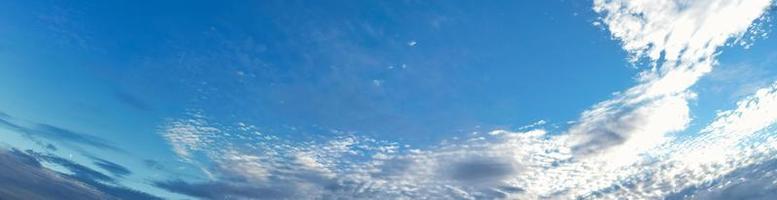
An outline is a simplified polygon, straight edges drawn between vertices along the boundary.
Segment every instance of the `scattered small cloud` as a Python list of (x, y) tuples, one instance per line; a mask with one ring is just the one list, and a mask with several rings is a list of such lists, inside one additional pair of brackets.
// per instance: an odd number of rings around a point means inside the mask
[(413, 47), (417, 45), (417, 42), (413, 40), (411, 42), (410, 40), (407, 44), (408, 46)]
[(383, 80), (373, 80), (372, 82), (374, 83), (372, 84), (378, 87), (382, 86), (385, 81)]

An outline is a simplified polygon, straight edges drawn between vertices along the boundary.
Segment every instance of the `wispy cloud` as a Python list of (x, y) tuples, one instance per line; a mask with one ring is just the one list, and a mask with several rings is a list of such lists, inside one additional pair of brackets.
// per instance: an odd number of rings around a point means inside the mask
[(97, 166), (109, 172), (113, 175), (117, 177), (123, 177), (131, 174), (132, 173), (130, 170), (123, 166), (113, 162), (104, 159), (93, 157), (94, 163)]
[(34, 140), (45, 139), (49, 141), (77, 147), (80, 146), (87, 146), (99, 149), (120, 152), (124, 151), (113, 144), (99, 137), (92, 135), (73, 131), (56, 126), (44, 123), (30, 122), (16, 118), (7, 114), (0, 112), (0, 126), (25, 136)]

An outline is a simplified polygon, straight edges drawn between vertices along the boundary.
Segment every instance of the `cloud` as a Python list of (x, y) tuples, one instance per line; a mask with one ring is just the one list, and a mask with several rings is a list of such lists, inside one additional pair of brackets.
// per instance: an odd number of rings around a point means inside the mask
[(178, 180), (176, 181), (156, 182), (156, 186), (170, 191), (195, 197), (207, 199), (284, 199), (288, 199), (291, 195), (291, 191), (281, 191), (257, 187), (247, 184), (237, 184), (221, 182), (187, 183), (187, 182)]
[(633, 62), (644, 58), (653, 64), (653, 68), (641, 73), (638, 78), (639, 84), (618, 95), (614, 98), (600, 103), (583, 113), (577, 124), (569, 130), (571, 142), (579, 154), (596, 153), (611, 147), (621, 145), (632, 139), (640, 141), (630, 144), (632, 149), (621, 149), (637, 152), (665, 142), (666, 134), (684, 130), (691, 121), (687, 103), (696, 96), (688, 89), (704, 75), (711, 71), (719, 48), (725, 45), (732, 40), (739, 40), (771, 5), (771, 0), (733, 0), (692, 1), (664, 0), (660, 1), (646, 0), (594, 0), (594, 10), (603, 15), (601, 21), (614, 38), (621, 42), (623, 49), (629, 53)]
[[(514, 152), (519, 145), (542, 147), (544, 131), (535, 131), (525, 134), (497, 134), (501, 137), (512, 138), (499, 142), (476, 139), (461, 145), (447, 145), (425, 151), (403, 148), (394, 143), (355, 136), (343, 136), (333, 140), (300, 144), (273, 137), (256, 137), (254, 128), (240, 129), (231, 129), (217, 123), (209, 122), (206, 117), (197, 114), (198, 124), (207, 125), (208, 129), (196, 128), (181, 129), (176, 126), (166, 126), (176, 131), (163, 131), (169, 142), (193, 140), (178, 140), (178, 138), (202, 138), (207, 135), (208, 140), (203, 140), (180, 156), (189, 157), (192, 164), (201, 165), (197, 158), (190, 157), (193, 152), (203, 153), (213, 166), (204, 166), (209, 176), (218, 181), (198, 182), (189, 182), (177, 180), (157, 182), (157, 186), (166, 190), (202, 198), (219, 199), (229, 195), (262, 199), (271, 194), (270, 200), (281, 195), (285, 198), (295, 199), (336, 198), (425, 198), (436, 196), (455, 198), (471, 197), (496, 198), (505, 198), (523, 193), (524, 189), (511, 185), (508, 181), (519, 175), (524, 169), (520, 160), (512, 157), (522, 157), (545, 149), (526, 150), (521, 156)], [(210, 136), (213, 131), (223, 133), (225, 129), (240, 130), (229, 133), (231, 137)], [(176, 124), (193, 121), (185, 119), (178, 122), (174, 120), (169, 123)], [(266, 191), (262, 193), (249, 193), (245, 190)], [(305, 193), (283, 193), (298, 190)], [(214, 188), (202, 192), (201, 188)], [(213, 129), (219, 130), (199, 132)]]
[[(777, 151), (777, 137), (774, 137), (774, 129), (770, 127), (777, 123), (777, 116), (773, 110), (777, 108), (777, 82), (768, 87), (763, 88), (754, 94), (739, 101), (735, 109), (720, 112), (717, 117), (694, 137), (678, 139), (661, 147), (652, 149), (648, 161), (632, 166), (635, 170), (628, 173), (620, 173), (619, 176), (628, 177), (624, 180), (618, 180), (609, 188), (618, 188), (617, 190), (607, 191), (607, 195), (629, 198), (653, 198), (676, 197), (698, 187), (723, 188), (727, 186), (725, 181), (717, 181), (733, 174), (740, 174), (742, 185), (757, 184), (759, 177), (764, 175), (756, 175), (750, 166), (762, 166), (757, 168), (765, 170), (767, 166), (773, 166), (773, 156)], [(733, 193), (734, 188), (729, 192), (719, 190), (727, 195)]]
[[(263, 199), (368, 198), (435, 198), (470, 199), (603, 198), (608, 197), (657, 198), (670, 197), (686, 189), (717, 179), (745, 166), (761, 163), (776, 152), (777, 139), (767, 134), (757, 134), (777, 122), (777, 115), (770, 115), (777, 106), (777, 83), (739, 101), (737, 108), (723, 112), (696, 137), (684, 140), (678, 139), (670, 143), (651, 149), (651, 153), (617, 165), (617, 157), (593, 157), (577, 158), (572, 147), (566, 144), (564, 136), (552, 136), (539, 129), (522, 132), (496, 131), (491, 133), (448, 142), (426, 149), (411, 149), (395, 143), (354, 136), (344, 136), (329, 141), (296, 143), (275, 138), (249, 137), (256, 134), (253, 127), (230, 133), (230, 137), (209, 137), (209, 142), (198, 145), (197, 151), (205, 153), (215, 166), (209, 167), (215, 181), (191, 182), (177, 180), (156, 182), (156, 186), (169, 191), (207, 199), (237, 197)], [(198, 115), (209, 127), (225, 132), (228, 128)], [(740, 147), (748, 141), (762, 141), (745, 149)], [(238, 140), (231, 143), (236, 137), (252, 140), (248, 142)]]
[(94, 164), (99, 167), (109, 172), (115, 176), (118, 177), (123, 177), (131, 174), (131, 171), (125, 167), (120, 165), (113, 162), (98, 158), (91, 158), (95, 160)]
[(85, 145), (101, 149), (115, 151), (121, 151), (120, 149), (101, 138), (87, 134), (74, 132), (63, 128), (57, 127), (52, 125), (39, 123), (33, 126), (25, 128), (29, 131), (27, 133), (40, 137), (56, 141), (64, 141), (72, 143), (77, 144)]
[[(161, 199), (148, 194), (123, 187), (100, 183), (100, 181), (110, 181), (110, 178), (86, 167), (72, 162), (68, 160), (50, 155), (45, 155), (30, 151), (24, 152), (14, 149), (0, 151), (0, 198), (5, 199)], [(73, 175), (63, 174), (43, 167), (40, 161), (47, 162), (52, 162), (63, 166), (73, 173)]]
[(36, 159), (22, 152), (14, 150), (0, 152), (1, 171), (0, 176), (0, 196), (4, 198), (13, 199), (47, 199), (62, 198), (79, 199), (105, 199), (106, 195), (88, 186), (81, 184), (77, 181), (68, 179), (59, 175), (52, 171), (44, 169)]
[(719, 200), (736, 199), (765, 200), (777, 198), (777, 183), (774, 182), (777, 180), (777, 175), (774, 171), (777, 167), (777, 160), (772, 160), (743, 167), (725, 175), (709, 183), (702, 184), (698, 186), (688, 188), (677, 193), (668, 196), (667, 199), (698, 199)]
[(717, 140), (717, 142), (729, 142), (725, 145), (732, 145), (755, 131), (763, 129), (777, 122), (777, 116), (774, 114), (777, 113), (777, 81), (768, 86), (760, 89), (753, 94), (737, 102), (737, 106), (734, 110), (719, 112), (715, 121), (702, 131), (710, 133), (701, 137), (703, 140)]
[(507, 178), (507, 176), (514, 175), (516, 170), (511, 163), (505, 162), (501, 159), (473, 158), (475, 159), (457, 162), (451, 164), (450, 170), (448, 173), (452, 179), (459, 181), (470, 183), (487, 182), (491, 182), (495, 180), (501, 180)]
[(45, 139), (54, 142), (73, 145), (84, 146), (88, 146), (104, 150), (116, 151), (117, 152), (121, 152), (124, 151), (109, 142), (101, 138), (88, 134), (76, 132), (52, 125), (43, 123), (27, 122), (4, 113), (0, 112), (0, 125), (5, 128), (26, 136), (33, 139)]
[(107, 182), (114, 182), (114, 179), (102, 173), (64, 158), (49, 154), (38, 153), (36, 152), (28, 151), (27, 154), (34, 157), (39, 161), (55, 164), (59, 165), (67, 169), (72, 173), (72, 177), (74, 177), (80, 180), (87, 180)]
[(5, 113), (1, 112), (0, 113), (0, 124), (4, 127), (11, 130), (18, 131), (23, 131), (27, 129), (17, 124), (13, 122), (11, 121), (16, 119), (13, 118), (13, 117)]
[[(499, 131), (448, 142), (426, 149), (411, 149), (395, 143), (354, 136), (345, 136), (327, 141), (298, 143), (273, 137), (257, 137), (254, 128), (236, 129), (227, 137), (212, 136), (195, 151), (204, 153), (214, 166), (206, 166), (216, 181), (188, 182), (179, 180), (158, 182), (156, 186), (170, 191), (202, 198), (220, 199), (219, 194), (262, 199), (280, 197), (293, 199), (338, 198), (470, 198), (505, 199), (626, 197), (637, 198), (659, 198), (671, 196), (689, 188), (717, 179), (745, 166), (761, 163), (776, 153), (777, 139), (764, 130), (777, 121), (777, 88), (776, 83), (738, 102), (736, 109), (720, 112), (716, 119), (694, 137), (687, 139), (676, 139), (654, 148), (639, 157), (620, 157), (620, 153), (609, 156), (578, 157), (563, 135), (551, 136), (541, 129), (519, 132)], [(198, 115), (202, 123), (222, 133), (229, 128)], [(266, 191), (260, 194), (245, 192), (247, 190)], [(283, 193), (289, 191), (306, 191), (303, 193)], [(192, 128), (186, 130), (195, 131), (204, 129)], [(185, 135), (202, 133), (190, 132)]]
[[(764, 162), (775, 153), (777, 138), (761, 133), (777, 121), (777, 85), (765, 88), (739, 102), (736, 109), (723, 112), (694, 138), (673, 138), (671, 134), (685, 130), (691, 120), (689, 102), (698, 97), (690, 89), (700, 78), (711, 71), (720, 48), (743, 37), (771, 4), (769, 0), (711, 0), (707, 1), (651, 0), (594, 0), (594, 10), (602, 15), (601, 22), (630, 55), (633, 62), (645, 61), (652, 66), (638, 75), (636, 85), (586, 110), (570, 129), (560, 134), (550, 134), (540, 129), (515, 132), (497, 130), (488, 134), (448, 140), (438, 145), (421, 149), (414, 149), (397, 143), (350, 135), (345, 135), (324, 141), (295, 142), (264, 134), (252, 126), (233, 127), (213, 121), (201, 113), (190, 113), (186, 117), (169, 120), (162, 128), (161, 133), (180, 157), (203, 170), (209, 177), (208, 181), (194, 182), (175, 180), (157, 182), (156, 186), (169, 191), (207, 199), (236, 198), (279, 199), (430, 199), (588, 199), (601, 198), (660, 199), (717, 179), (744, 167)], [(737, 187), (731, 187), (730, 193), (735, 193)]]
[(185, 158), (189, 158), (189, 152), (193, 150), (198, 150), (203, 145), (209, 145), (212, 140), (211, 138), (216, 137), (220, 130), (216, 128), (209, 126), (200, 114), (194, 113), (190, 113), (193, 117), (188, 120), (181, 120), (169, 122), (164, 129), (164, 135), (173, 146), (175, 153)]

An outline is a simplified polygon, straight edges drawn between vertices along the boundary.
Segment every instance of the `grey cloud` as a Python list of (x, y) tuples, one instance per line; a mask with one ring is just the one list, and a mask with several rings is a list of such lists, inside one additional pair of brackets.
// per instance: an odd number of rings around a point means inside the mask
[(32, 139), (40, 138), (70, 144), (90, 146), (100, 149), (120, 152), (124, 151), (104, 139), (92, 135), (73, 131), (52, 125), (43, 123), (29, 123), (4, 113), (0, 112), (0, 126), (5, 127), (5, 128), (16, 132)]
[(290, 190), (278, 190), (267, 188), (262, 188), (248, 184), (232, 183), (217, 181), (194, 183), (187, 182), (180, 180), (175, 180), (169, 181), (156, 182), (155, 185), (160, 188), (177, 193), (205, 199), (287, 199), (291, 197)]
[(677, 199), (685, 199), (726, 200), (730, 199), (747, 200), (768, 200), (777, 199), (777, 163), (776, 159), (765, 162), (738, 169), (714, 181), (685, 189), (681, 191), (671, 195), (666, 198), (670, 200)]
[(499, 157), (472, 157), (457, 161), (451, 161), (451, 163), (445, 166), (442, 172), (448, 178), (453, 180), (455, 184), (450, 184), (462, 188), (466, 188), (470, 196), (476, 199), (505, 199), (516, 198), (513, 196), (525, 192), (520, 188), (512, 186), (507, 186), (503, 181), (507, 180), (517, 175), (521, 170), (507, 159)]
[(371, 174), (372, 176), (379, 177), (388, 177), (401, 176), (406, 174), (412, 165), (417, 165), (418, 163), (411, 159), (405, 158), (398, 159), (393, 159), (386, 162), (379, 166), (379, 171)]
[(161, 163), (155, 160), (146, 159), (148, 160), (143, 160), (144, 165), (149, 168), (151, 169), (158, 170), (164, 170), (165, 168)]
[(0, 125), (1, 125), (9, 129), (17, 131), (23, 131), (26, 129), (14, 123), (9, 120), (13, 120), (13, 117), (5, 113), (1, 112), (0, 113)]
[(118, 177), (122, 177), (131, 174), (131, 171), (125, 167), (120, 165), (113, 162), (98, 158), (92, 158), (95, 160), (94, 164), (103, 169)]
[[(52, 155), (45, 155), (30, 151), (25, 152), (14, 149), (9, 150), (0, 150), (0, 199), (82, 199), (86, 200), (93, 199), (161, 199), (148, 194), (123, 187), (103, 184), (99, 182), (107, 179), (105, 175), (100, 175), (100, 173), (66, 159), (57, 157)], [(75, 174), (69, 175), (50, 170), (42, 166), (41, 161), (52, 162), (62, 165)]]
[(59, 175), (49, 170), (44, 169), (36, 159), (22, 152), (15, 151), (4, 151), (0, 153), (0, 198), (5, 199), (53, 199), (57, 198), (72, 199), (104, 199), (107, 195), (92, 188), (81, 184), (78, 182)]
[(603, 108), (607, 110), (604, 114), (591, 116), (581, 123), (575, 125), (569, 132), (573, 135), (584, 135), (580, 141), (571, 147), (574, 152), (579, 155), (583, 155), (594, 154), (605, 150), (611, 147), (619, 145), (625, 142), (629, 138), (631, 133), (645, 123), (644, 121), (646, 117), (644, 113), (637, 112), (637, 108), (645, 104), (626, 105), (621, 102), (614, 101), (613, 104), (608, 104)]
[(51, 163), (60, 165), (68, 169), (73, 173), (72, 177), (81, 180), (89, 180), (109, 182), (114, 182), (114, 179), (102, 173), (85, 166), (79, 164), (63, 158), (52, 155), (39, 153), (31, 151), (25, 152), (39, 161)]
[(283, 170), (276, 170), (264, 180), (256, 180), (255, 178), (246, 176), (242, 171), (238, 172), (230, 169), (219, 167), (215, 167), (211, 169), (213, 174), (217, 176), (215, 180), (196, 182), (181, 180), (180, 179), (159, 181), (154, 182), (154, 186), (171, 192), (204, 199), (305, 199), (320, 198), (324, 195), (340, 192), (342, 190), (348, 190), (350, 187), (315, 172), (289, 164), (283, 166), (289, 171)]
[[(429, 187), (418, 185), (418, 190), (427, 190), (431, 194), (401, 193), (394, 191), (385, 191), (389, 188), (372, 188), (370, 181), (364, 182), (336, 177), (325, 177), (303, 169), (295, 169), (289, 172), (280, 172), (276, 171), (266, 180), (256, 183), (238, 174), (218, 177), (216, 181), (198, 182), (190, 182), (179, 180), (158, 181), (154, 185), (167, 191), (205, 199), (354, 199), (377, 198), (428, 198), (437, 195), (441, 195), (445, 198), (460, 198), (464, 197), (445, 191), (464, 189), (471, 192), (465, 196), (481, 199), (505, 199), (524, 192), (522, 188), (503, 185), (502, 181), (516, 174), (519, 170), (514, 166), (495, 157), (478, 157), (453, 160), (449, 165), (442, 166), (436, 178), (418, 173), (417, 175), (448, 183), (452, 188), (445, 189), (433, 185)], [(418, 164), (411, 159), (393, 159), (380, 166), (380, 173), (370, 174), (377, 180), (388, 180), (408, 178), (417, 173), (413, 167)], [(216, 170), (220, 176), (228, 173)], [(293, 192), (304, 189), (302, 193)]]
[(79, 133), (51, 125), (45, 124), (38, 124), (34, 126), (29, 128), (33, 134), (49, 139), (59, 140), (63, 140), (75, 143), (82, 144), (102, 149), (110, 150), (115, 151), (120, 151), (118, 148), (101, 138), (82, 133)]
[(476, 158), (457, 162), (451, 165), (448, 173), (452, 179), (470, 184), (488, 183), (497, 182), (516, 172), (516, 169), (511, 164), (495, 158)]
[(525, 189), (517, 187), (511, 186), (501, 186), (497, 188), (501, 191), (503, 191), (509, 193), (520, 193), (525, 191)]

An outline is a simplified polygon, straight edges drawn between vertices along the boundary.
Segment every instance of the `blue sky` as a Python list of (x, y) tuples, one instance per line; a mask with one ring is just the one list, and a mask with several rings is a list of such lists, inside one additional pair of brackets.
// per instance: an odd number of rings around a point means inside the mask
[[(144, 195), (175, 199), (267, 198), (271, 199), (366, 198), (396, 199), (429, 197), (473, 199), (512, 198), (592, 198), (634, 195), (620, 185), (650, 185), (607, 176), (632, 177), (661, 172), (661, 166), (689, 156), (715, 154), (749, 159), (721, 164), (717, 158), (677, 165), (692, 175), (699, 166), (718, 164), (727, 166), (687, 180), (654, 180), (678, 183), (677, 188), (659, 188), (657, 192), (630, 197), (654, 198), (693, 194), (687, 198), (713, 197), (688, 188), (702, 188), (731, 177), (746, 176), (749, 170), (768, 170), (772, 152), (770, 128), (777, 118), (770, 100), (777, 75), (777, 40), (771, 37), (774, 1), (661, 1), (652, 6), (644, 1), (607, 0), (581, 1), (555, 0), (538, 2), (498, 1), (481, 2), (363, 1), (321, 2), (290, 1), (240, 2), (169, 1), (165, 2), (66, 2), (60, 1), (0, 2), (0, 143), (7, 149), (0, 158), (31, 174), (56, 171), (51, 185), (81, 183), (98, 191), (92, 198), (150, 198)], [(580, 182), (555, 188), (538, 185), (559, 181), (549, 177), (566, 177)], [(723, 142), (732, 146), (724, 152), (708, 152), (709, 144)], [(567, 171), (589, 173), (591, 177), (577, 177)], [(593, 166), (602, 169), (595, 172), (579, 171)], [(41, 166), (18, 161), (30, 158)], [(762, 184), (770, 176), (746, 184)], [(299, 189), (309, 196), (295, 196)]]

